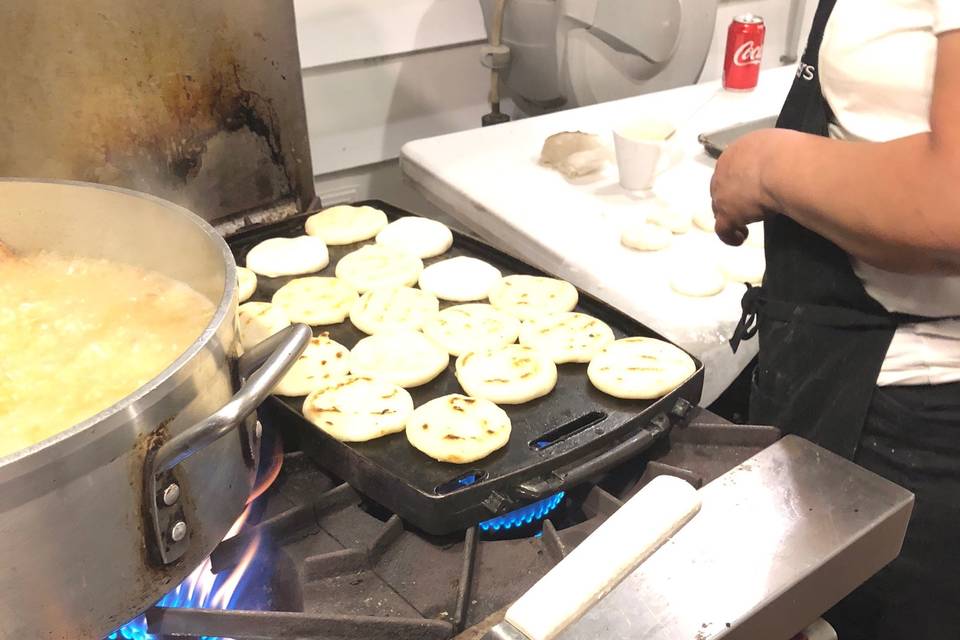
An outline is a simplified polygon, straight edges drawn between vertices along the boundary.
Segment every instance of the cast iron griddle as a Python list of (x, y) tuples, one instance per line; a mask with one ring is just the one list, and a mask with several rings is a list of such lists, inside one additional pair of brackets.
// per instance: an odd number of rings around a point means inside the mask
[[(428, 533), (441, 534), (460, 530), (581, 482), (642, 451), (685, 415), (687, 409), (701, 398), (703, 365), (695, 359), (697, 370), (693, 376), (668, 395), (656, 401), (629, 401), (616, 399), (593, 388), (586, 375), (586, 364), (559, 364), (557, 386), (549, 395), (521, 405), (502, 405), (512, 420), (512, 434), (508, 445), (484, 459), (464, 466), (435, 461), (412, 447), (402, 432), (365, 443), (341, 443), (312, 425), (302, 415), (303, 398), (271, 397), (283, 414), (299, 425), (303, 449), (324, 467), (341, 477), (356, 489)], [(454, 245), (446, 254), (423, 261), (428, 264), (463, 254), (486, 260), (505, 274), (546, 274), (474, 238), (454, 231)], [(306, 214), (280, 222), (249, 229), (228, 240), (239, 265), (244, 265), (247, 251), (259, 242), (270, 237), (303, 235)], [(577, 309), (609, 323), (617, 338), (635, 336), (665, 338), (609, 306), (581, 292)], [(428, 384), (409, 390), (416, 406), (448, 393), (464, 393), (454, 375), (454, 357), (446, 371)], [(340, 324), (313, 328), (315, 333), (326, 330), (332, 338), (351, 349), (364, 335), (348, 321)], [(253, 300), (269, 301), (275, 291), (293, 277), (271, 278), (260, 276)], [(327, 268), (315, 275), (333, 275), (338, 259), (372, 240), (350, 245), (329, 247), (331, 260)], [(382, 201), (361, 202), (385, 211), (391, 220), (409, 214)], [(441, 309), (455, 304), (441, 301)]]

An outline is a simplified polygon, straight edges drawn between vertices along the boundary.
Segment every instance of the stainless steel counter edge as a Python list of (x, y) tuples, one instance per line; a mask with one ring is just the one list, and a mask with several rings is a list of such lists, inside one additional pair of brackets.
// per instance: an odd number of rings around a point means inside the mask
[(842, 458), (795, 436), (788, 436), (702, 488), (703, 507), (699, 515), (581, 619), (560, 635), (561, 640), (628, 639), (665, 640), (752, 639), (787, 640), (898, 555), (915, 499), (910, 492)]

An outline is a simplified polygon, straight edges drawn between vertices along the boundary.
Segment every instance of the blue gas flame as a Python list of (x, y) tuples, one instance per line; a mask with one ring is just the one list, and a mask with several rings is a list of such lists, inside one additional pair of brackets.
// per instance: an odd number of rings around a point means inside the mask
[(560, 505), (566, 494), (562, 491), (552, 496), (538, 501), (514, 511), (479, 523), (480, 530), (487, 532), (495, 532), (504, 531), (530, 524), (543, 519)]
[[(214, 574), (209, 558), (196, 568), (184, 581), (157, 602), (155, 606), (171, 608), (201, 608), (227, 610), (234, 609), (241, 598), (247, 585), (247, 578), (252, 574), (248, 571), (259, 547), (259, 537), (256, 537), (244, 553), (241, 559), (232, 571)], [(146, 616), (139, 616), (108, 636), (108, 640), (157, 640), (157, 636), (147, 632)], [(217, 640), (202, 635), (202, 640)], [(246, 517), (246, 512), (238, 524)]]

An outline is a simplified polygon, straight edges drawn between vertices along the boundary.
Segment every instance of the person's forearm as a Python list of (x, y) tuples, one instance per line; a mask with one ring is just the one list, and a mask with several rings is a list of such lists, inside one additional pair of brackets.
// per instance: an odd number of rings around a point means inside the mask
[(763, 187), (779, 211), (834, 242), (853, 256), (881, 268), (902, 272), (960, 273), (960, 157), (942, 150), (930, 133), (883, 143), (848, 142), (797, 133), (780, 140), (769, 152), (762, 173)]

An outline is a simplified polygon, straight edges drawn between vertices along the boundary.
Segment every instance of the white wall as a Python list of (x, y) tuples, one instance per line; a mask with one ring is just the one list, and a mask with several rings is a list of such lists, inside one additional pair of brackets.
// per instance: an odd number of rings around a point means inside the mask
[[(395, 160), (401, 146), (407, 141), (480, 126), (480, 117), (489, 110), (486, 100), (489, 83), (488, 71), (480, 65), (479, 43), (485, 36), (478, 0), (295, 0), (309, 135), (319, 196), (327, 203), (375, 197), (404, 202), (428, 212), (432, 208), (401, 182)], [(789, 0), (722, 0), (713, 41), (701, 80), (711, 80), (720, 77), (727, 28), (734, 15), (751, 12), (765, 16), (768, 28), (763, 66), (777, 66), (785, 44)], [(807, 24), (817, 0), (807, 0)]]

